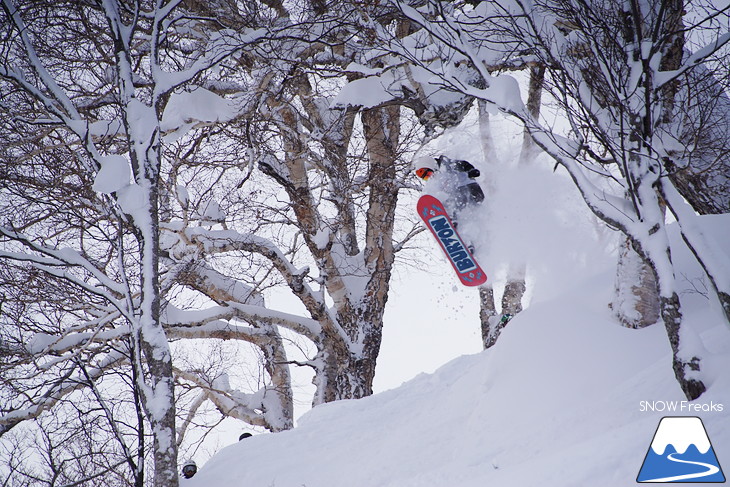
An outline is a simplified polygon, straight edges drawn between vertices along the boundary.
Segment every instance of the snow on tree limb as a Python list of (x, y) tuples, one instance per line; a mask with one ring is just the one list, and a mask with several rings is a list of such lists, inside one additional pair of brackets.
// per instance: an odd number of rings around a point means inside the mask
[(697, 260), (707, 275), (719, 299), (726, 317), (726, 322), (730, 327), (730, 256), (726, 250), (702, 232), (697, 224), (698, 216), (682, 197), (672, 183), (668, 181), (661, 185), (661, 190), (668, 207), (677, 220), (682, 237)]
[[(8, 431), (23, 421), (37, 417), (45, 411), (51, 408), (59, 401), (73, 392), (87, 386), (81, 375), (75, 367), (71, 367), (65, 374), (53, 383), (49, 384), (47, 390), (37, 399), (30, 399), (31, 404), (18, 407), (9, 406), (7, 410), (5, 406), (0, 412), (0, 437)], [(112, 352), (108, 354), (97, 364), (95, 368), (87, 371), (88, 376), (95, 380), (101, 377), (107, 369), (115, 366), (127, 358), (124, 354)]]
[[(228, 252), (239, 250), (257, 253), (268, 259), (281, 274), (291, 289), (302, 301), (314, 319), (338, 332), (342, 339), (349, 340), (347, 334), (342, 330), (318, 296), (304, 280), (308, 269), (299, 269), (292, 265), (275, 244), (267, 239), (250, 234), (246, 235), (230, 230), (210, 230), (200, 227), (185, 229), (186, 238), (193, 244), (200, 245), (208, 252)], [(317, 331), (308, 325), (304, 327), (299, 325), (299, 330), (307, 330), (306, 335), (311, 338), (322, 332), (317, 325)], [(294, 323), (289, 318), (281, 323)]]
[(284, 327), (301, 334), (316, 343), (321, 332), (319, 322), (287, 313), (271, 310), (265, 307), (228, 302), (226, 306), (218, 306), (205, 309), (187, 310), (176, 309), (168, 302), (163, 315), (166, 325), (175, 336), (187, 336), (188, 338), (221, 335), (239, 336), (254, 342), (257, 336), (266, 336), (267, 332), (258, 328), (242, 327), (230, 324), (228, 320), (238, 319), (252, 324), (265, 323)]
[(117, 282), (111, 279), (87, 259), (82, 256), (79, 252), (69, 247), (59, 248), (53, 248), (44, 246), (33, 241), (26, 236), (13, 231), (4, 227), (0, 227), (0, 235), (21, 243), (25, 246), (34, 251), (50, 257), (50, 259), (44, 258), (39, 258), (31, 254), (12, 253), (6, 252), (2, 255), (15, 260), (27, 260), (39, 265), (50, 266), (60, 266), (79, 267), (88, 272), (102, 285), (110, 290), (115, 295), (104, 295), (113, 303), (118, 297), (123, 295), (127, 290)]
[(268, 408), (267, 395), (274, 392), (265, 387), (253, 393), (244, 393), (240, 391), (232, 390), (226, 377), (221, 377), (211, 380), (203, 378), (196, 374), (176, 369), (175, 372), (178, 377), (197, 385), (205, 399), (210, 400), (224, 416), (238, 419), (255, 426), (260, 426), (272, 429), (276, 431), (281, 429), (281, 419), (278, 411)]

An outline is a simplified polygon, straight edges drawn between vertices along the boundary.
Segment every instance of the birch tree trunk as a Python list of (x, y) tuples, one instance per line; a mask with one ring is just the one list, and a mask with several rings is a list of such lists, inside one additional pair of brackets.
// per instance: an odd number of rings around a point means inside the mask
[[(147, 215), (149, 219), (148, 226), (140, 228), (140, 252), (142, 263), (139, 329), (134, 332), (145, 360), (139, 360), (136, 365), (138, 369), (138, 387), (142, 392), (142, 403), (152, 430), (154, 467), (154, 486), (178, 486), (176, 429), (175, 426), (175, 398), (173, 376), (172, 358), (168, 341), (160, 320), (159, 249), (158, 193), (156, 181), (157, 171), (152, 170), (150, 175), (154, 182), (149, 188), (149, 199)], [(158, 167), (159, 161), (145, 161), (144, 167)], [(146, 180), (139, 183), (147, 185), (153, 182)], [(147, 374), (143, 372), (144, 368), (146, 364)], [(147, 381), (142, 380), (147, 375)]]
[(614, 290), (614, 297), (610, 307), (622, 325), (630, 328), (642, 328), (656, 323), (660, 317), (660, 302), (657, 283), (653, 269), (643, 261), (633, 248), (629, 239), (621, 236), (622, 243), (619, 247), (618, 262)]
[[(302, 283), (303, 275), (289, 285), (321, 327), (314, 335), (309, 335), (317, 347), (314, 404), (370, 396), (382, 336), (383, 318), (396, 249), (393, 241), (396, 205), (400, 188), (398, 180), (403, 175), (404, 167), (398, 163), (401, 140), (399, 106), (390, 106), (367, 109), (360, 112), (365, 144), (365, 153), (353, 157), (350, 147), (356, 111), (332, 110), (328, 105), (331, 101), (317, 92), (305, 73), (296, 83), (302, 104), (302, 111), (293, 110), (291, 102), (282, 99), (268, 99), (271, 105), (281, 116), (284, 162), (278, 163), (260, 162), (261, 170), (276, 181), (286, 191), (296, 218), (290, 222), (301, 234), (321, 276), (318, 282), (331, 300), (331, 305), (324, 300), (325, 292), (314, 292)], [(322, 155), (313, 150), (310, 138), (297, 127), (312, 123), (319, 135), (317, 142), (325, 149)], [(321, 209), (321, 201), (331, 205), (331, 214)], [(327, 185), (312, 184), (319, 178), (325, 178)]]
[[(499, 334), (495, 320), (497, 313), (492, 282), (489, 280), (479, 288), (479, 294), (480, 310), (479, 314), (481, 326), (481, 335), (484, 350), (495, 344)], [(495, 165), (498, 163), (498, 157), (495, 149), (490, 122), (490, 116), (485, 103), (483, 100), (477, 100), (479, 123), (480, 141), (486, 164)], [(493, 193), (494, 181), (487, 181), (484, 188), (487, 202), (489, 200), (489, 195)]]
[[(507, 262), (507, 279), (501, 301), (501, 314), (504, 319), (496, 320), (497, 313), (491, 283), (487, 285), (488, 289), (480, 290), (480, 317), (483, 343), (485, 348), (491, 347), (496, 342), (502, 329), (510, 318), (523, 310), (522, 300), (526, 291), (526, 264), (517, 262)], [(542, 65), (530, 67), (527, 107), (532, 116), (539, 117), (545, 69)], [(539, 151), (531, 136), (527, 130), (523, 130), (523, 140), (518, 163), (520, 165), (530, 164)], [(488, 114), (485, 109), (484, 102), (480, 100), (479, 104), (480, 114), (480, 132), (485, 153), (494, 154), (493, 144), (491, 134), (485, 134), (488, 130)]]
[[(152, 430), (154, 470), (153, 486), (178, 486), (175, 404), (172, 358), (168, 341), (160, 320), (161, 302), (159, 276), (160, 223), (159, 210), (161, 154), (160, 123), (164, 107), (162, 93), (154, 93), (148, 106), (139, 99), (134, 80), (135, 72), (130, 50), (133, 35), (121, 17), (120, 6), (110, 2), (105, 5), (105, 12), (112, 34), (118, 70), (117, 79), (120, 103), (123, 108), (122, 117), (135, 184), (120, 191), (120, 207), (132, 221), (139, 244), (140, 258), (140, 301), (138, 322), (131, 329), (137, 345), (136, 349), (143, 354), (144, 360), (137, 356), (137, 387), (141, 394), (143, 407)], [(166, 15), (155, 9), (150, 47), (150, 65), (159, 67), (160, 31)], [(139, 209), (130, 201), (141, 194), (143, 199)], [(140, 26), (131, 25), (132, 32)]]
[(480, 310), (481, 333), (483, 348), (487, 349), (494, 345), (498, 339), (501, 331), (499, 324), (495, 321), (496, 315), (494, 295), (493, 289), (491, 285), (484, 285), (479, 288)]
[[(522, 301), (526, 288), (526, 277), (527, 267), (524, 262), (510, 262), (508, 267), (507, 280), (502, 301), (502, 314), (514, 316), (523, 310)], [(529, 75), (528, 94), (526, 107), (531, 116), (537, 120), (540, 114), (543, 86), (545, 75), (545, 67), (541, 64), (529, 67)], [(519, 165), (532, 164), (540, 149), (534, 142), (528, 130), (523, 131), (523, 141), (519, 159)]]
[(368, 178), (369, 189), (365, 242), (363, 254), (368, 277), (362, 295), (358, 299), (343, 301), (337, 310), (337, 318), (353, 344), (359, 344), (344, 357), (337, 346), (329, 356), (339, 362), (330, 366), (327, 381), (325, 400), (351, 399), (371, 395), (376, 363), (382, 339), (383, 317), (388, 297), (390, 277), (395, 255), (393, 244), (393, 233), (398, 192), (396, 181), (396, 162), (400, 136), (400, 109), (396, 106), (365, 110), (362, 114), (370, 168)]

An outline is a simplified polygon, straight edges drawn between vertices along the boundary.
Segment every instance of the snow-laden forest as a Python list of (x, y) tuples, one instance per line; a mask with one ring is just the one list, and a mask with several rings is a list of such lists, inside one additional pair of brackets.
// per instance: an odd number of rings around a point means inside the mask
[[(194, 482), (335, 485), (350, 477), (353, 485), (439, 484), (457, 477), (467, 485), (498, 475), (507, 486), (545, 482), (623, 482), (658, 417), (640, 410), (645, 401), (679, 401), (705, 419), (719, 456), (729, 439), (720, 412), (702, 407), (724, 401), (730, 315), (730, 259), (727, 235), (730, 192), (729, 6), (709, 0), (547, 1), (497, 0), (281, 1), (192, 0), (53, 2), (42, 0), (0, 0), (0, 478), (6, 486), (174, 486)], [(459, 212), (460, 230), (490, 278), (477, 289), (462, 288), (414, 210), (419, 194), (434, 191), (438, 175), (425, 183), (414, 174), (417, 164), (442, 155), (470, 162), (469, 182), (478, 183), (486, 199)], [(256, 436), (208, 460), (232, 428)], [(395, 390), (372, 394), (463, 354), (471, 354)], [(191, 457), (205, 465), (194, 480), (180, 479), (180, 466)], [(256, 469), (230, 459), (238, 455), (250, 457)], [(562, 457), (581, 457), (578, 468)]]
[[(702, 274), (686, 251), (677, 254), (678, 267), (687, 279), (682, 294), (685, 315), (708, 350), (709, 390), (697, 401), (687, 402), (671, 371), (671, 349), (659, 325), (636, 330), (619, 327), (605, 303), (612, 298), (614, 269), (604, 257), (573, 269), (573, 284), (556, 279), (543, 281), (560, 292), (544, 289), (534, 302), (507, 325), (496, 344), (488, 350), (455, 359), (432, 374), (422, 374), (401, 386), (357, 401), (344, 401), (313, 408), (291, 432), (255, 436), (238, 442), (231, 436), (217, 455), (203, 464), (196, 476), (180, 484), (192, 487), (211, 485), (234, 487), (257, 485), (284, 487), (324, 485), (440, 487), (446, 485), (472, 486), (495, 485), (534, 487), (634, 485), (660, 419), (665, 416), (700, 416), (721, 466), (726, 470), (730, 452), (730, 333), (723, 323), (719, 306), (709, 304), (691, 283)], [(718, 237), (730, 238), (728, 217), (708, 217), (705, 228)], [(471, 320), (462, 316), (448, 327), (468, 327)], [(673, 241), (681, 247), (676, 230), (671, 230)]]

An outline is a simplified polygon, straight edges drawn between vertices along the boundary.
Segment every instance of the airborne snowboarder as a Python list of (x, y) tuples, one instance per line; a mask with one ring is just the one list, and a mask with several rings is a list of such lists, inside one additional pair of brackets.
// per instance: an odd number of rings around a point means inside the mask
[[(434, 236), (454, 268), (458, 277), (465, 286), (476, 286), (483, 284), (488, 279), (474, 257), (474, 246), (462, 240), (457, 231), (458, 219), (461, 211), (484, 200), (484, 194), (480, 186), (475, 180), (481, 173), (468, 161), (451, 159), (443, 155), (437, 158), (425, 157), (414, 160), (416, 175), (425, 181), (429, 181), (427, 194), (422, 195), (417, 204), (418, 213)], [(443, 204), (438, 198), (443, 198)]]
[[(424, 181), (430, 181), (431, 191), (438, 197), (442, 199), (455, 228), (458, 228), (460, 214), (464, 209), (480, 203), (486, 198), (480, 184), (474, 180), (480, 176), (480, 171), (466, 160), (452, 159), (442, 155), (436, 158), (423, 156), (414, 161), (416, 175)], [(468, 243), (469, 250), (473, 254), (475, 249), (473, 243)]]

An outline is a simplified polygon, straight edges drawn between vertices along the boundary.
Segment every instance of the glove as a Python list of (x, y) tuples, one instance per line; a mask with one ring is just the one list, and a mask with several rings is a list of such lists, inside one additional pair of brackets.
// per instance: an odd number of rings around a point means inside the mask
[(478, 177), (480, 176), (480, 172), (478, 169), (474, 168), (470, 170), (469, 170), (467, 174), (469, 178), (473, 179)]

